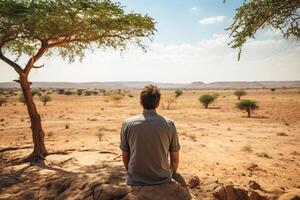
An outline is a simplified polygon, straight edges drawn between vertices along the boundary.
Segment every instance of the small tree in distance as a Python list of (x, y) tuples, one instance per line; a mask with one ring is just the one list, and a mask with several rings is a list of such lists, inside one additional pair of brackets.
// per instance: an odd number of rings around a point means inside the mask
[(175, 98), (176, 98), (180, 97), (183, 93), (183, 91), (179, 89), (176, 89), (175, 92)]
[(109, 95), (111, 99), (112, 99), (116, 106), (118, 106), (118, 105), (123, 98), (124, 98), (124, 95), (117, 93), (113, 93)]
[(202, 103), (205, 108), (208, 108), (208, 105), (212, 103), (216, 98), (215, 96), (207, 94), (205, 94), (206, 95), (202, 95), (200, 98), (199, 96), (199, 101)]
[(46, 103), (51, 101), (52, 100), (50, 96), (48, 95), (42, 95), (40, 98), (40, 99), (44, 104), (42, 105), (46, 106)]
[(248, 115), (246, 116), (251, 117), (251, 112), (252, 112), (257, 109), (258, 109), (258, 106), (256, 101), (250, 100), (242, 100), (236, 104), (237, 108), (241, 110), (245, 110), (246, 111)]
[(240, 89), (241, 90), (237, 90), (234, 92), (234, 96), (235, 94), (238, 98), (239, 101), (243, 95), (244, 96), (248, 93), (244, 90)]

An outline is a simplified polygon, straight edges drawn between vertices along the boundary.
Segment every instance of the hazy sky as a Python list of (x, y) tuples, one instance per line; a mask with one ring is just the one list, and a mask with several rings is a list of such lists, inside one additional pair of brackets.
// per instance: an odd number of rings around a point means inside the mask
[[(44, 68), (32, 70), (30, 77), (31, 81), (71, 81), (75, 82), (104, 81), (146, 81), (186, 83), (196, 81), (212, 82), (217, 81), (249, 81), (272, 80), (300, 80), (300, 47), (299, 42), (292, 40), (284, 40), (278, 31), (269, 29), (259, 32), (256, 39), (248, 42), (243, 50), (241, 61), (237, 62), (237, 51), (233, 50), (227, 45), (229, 41), (228, 34), (224, 29), (228, 27), (237, 7), (242, 4), (243, 0), (229, 1), (223, 5), (222, 0), (125, 0), (120, 0), (121, 4), (126, 6), (125, 10), (148, 14), (157, 21), (157, 32), (152, 43), (147, 42), (150, 50), (146, 53), (132, 45), (125, 53), (116, 52), (112, 50), (103, 51), (97, 50), (93, 52), (87, 51), (85, 59), (81, 63), (77, 61), (71, 64), (57, 57), (43, 58), (38, 64), (45, 64)], [(10, 81), (17, 78), (16, 72), (0, 60), (0, 81)]]

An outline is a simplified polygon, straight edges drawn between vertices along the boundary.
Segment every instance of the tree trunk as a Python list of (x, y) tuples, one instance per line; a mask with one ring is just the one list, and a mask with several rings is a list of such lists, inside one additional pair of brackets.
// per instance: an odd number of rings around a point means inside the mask
[(246, 110), (248, 114), (249, 119), (251, 116), (251, 110), (249, 109)]
[(238, 96), (238, 100), (240, 100), (240, 96)]
[(45, 100), (43, 105), (46, 106), (46, 102)]
[(208, 107), (208, 103), (206, 103), (205, 106), (206, 110)]
[(47, 151), (45, 147), (44, 140), (44, 133), (42, 127), (40, 114), (37, 111), (36, 106), (33, 100), (32, 93), (31, 95), (30, 83), (28, 82), (28, 78), (25, 76), (21, 75), (20, 78), (20, 83), (25, 100), (27, 107), (28, 113), (30, 117), (31, 125), (32, 135), (34, 146), (34, 148), (32, 154), (25, 160), (32, 162), (38, 162), (44, 160), (46, 155), (47, 155)]

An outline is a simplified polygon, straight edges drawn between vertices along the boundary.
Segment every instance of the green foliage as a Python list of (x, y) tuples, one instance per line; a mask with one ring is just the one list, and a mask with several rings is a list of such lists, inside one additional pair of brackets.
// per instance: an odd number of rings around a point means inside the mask
[(124, 95), (117, 93), (112, 93), (109, 95), (111, 99), (115, 102), (116, 106), (124, 97)]
[(251, 117), (251, 113), (252, 111), (257, 109), (258, 107), (257, 102), (252, 100), (242, 100), (236, 104), (236, 107), (241, 110), (245, 110), (248, 114), (248, 117)]
[(213, 102), (216, 98), (214, 95), (204, 94), (206, 95), (201, 95), (203, 96), (199, 97), (199, 101), (202, 103), (205, 108), (208, 108), (208, 105)]
[(68, 95), (73, 95), (73, 92), (68, 90), (69, 91), (64, 91), (64, 95), (70, 96)]
[(82, 95), (83, 91), (82, 89), (77, 89), (76, 93), (77, 93), (78, 96)]
[(64, 94), (65, 90), (66, 89), (61, 88), (57, 88), (59, 89), (56, 89), (57, 94)]
[(52, 100), (50, 96), (48, 95), (44, 95), (40, 97), (40, 99), (44, 104), (45, 107), (46, 105), (46, 103), (51, 101)]
[(83, 58), (85, 49), (102, 48), (126, 49), (127, 44), (133, 42), (143, 48), (146, 48), (142, 43), (143, 38), (150, 38), (154, 35), (155, 29), (155, 23), (153, 19), (147, 15), (143, 15), (135, 13), (125, 13), (122, 6), (118, 3), (113, 2), (109, 0), (76, 0), (72, 1), (56, 0), (38, 0), (34, 1), (30, 0), (0, 0), (0, 46), (2, 53), (6, 52), (15, 55), (19, 57), (24, 54), (30, 56), (34, 55), (41, 47), (45, 47), (47, 55), (59, 54), (62, 58), (66, 58), (72, 63), (76, 57)]
[(0, 107), (7, 102), (7, 99), (3, 97), (0, 97)]
[(33, 97), (36, 96), (36, 95), (40, 97), (42, 94), (39, 89), (33, 89), (31, 92), (31, 93)]
[(175, 98), (176, 98), (180, 97), (183, 93), (183, 91), (179, 89), (176, 89), (175, 92)]
[(299, 12), (300, 4), (299, 0), (281, 0), (283, 1), (275, 0), (245, 0), (244, 4), (239, 8), (238, 8), (232, 23), (228, 29), (231, 33), (230, 35), (232, 39), (230, 43), (231, 47), (239, 49), (238, 60), (241, 55), (241, 48), (249, 38), (253, 38), (258, 30), (264, 28), (268, 26), (280, 30), (284, 38), (288, 38), (293, 37), (300, 38), (299, 18), (300, 20)]
[(268, 153), (264, 152), (260, 152), (255, 154), (259, 157), (260, 157), (272, 159), (272, 158)]
[(237, 90), (234, 92), (234, 96), (235, 94), (238, 98), (239, 101), (241, 96), (244, 96), (248, 93), (244, 90), (240, 89), (241, 90)]

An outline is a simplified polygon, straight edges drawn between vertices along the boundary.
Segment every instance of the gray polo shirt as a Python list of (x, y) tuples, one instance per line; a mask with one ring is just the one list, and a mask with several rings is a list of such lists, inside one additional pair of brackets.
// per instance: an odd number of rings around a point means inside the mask
[(171, 181), (172, 174), (168, 158), (170, 152), (175, 151), (173, 152), (179, 151), (180, 148), (178, 136), (175, 125), (171, 120), (167, 119), (156, 113), (156, 110), (144, 110), (142, 114), (130, 118), (124, 121), (121, 131), (121, 143), (120, 147), (122, 151), (126, 151), (130, 153), (130, 157), (127, 174), (127, 184), (132, 185), (147, 185), (162, 184)]

